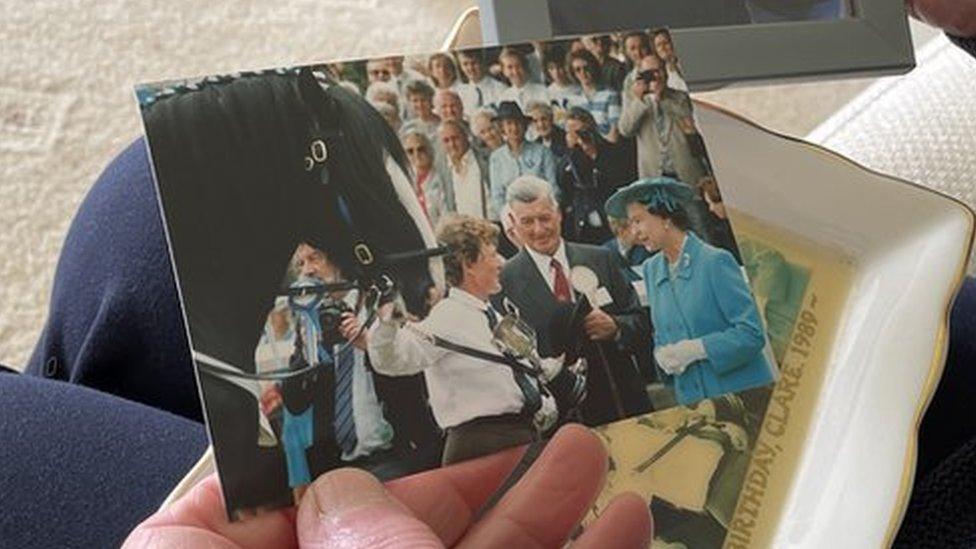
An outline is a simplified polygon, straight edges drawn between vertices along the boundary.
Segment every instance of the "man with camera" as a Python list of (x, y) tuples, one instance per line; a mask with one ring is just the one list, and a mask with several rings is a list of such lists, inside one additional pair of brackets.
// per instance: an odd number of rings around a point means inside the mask
[(606, 248), (564, 241), (560, 233), (561, 213), (549, 185), (541, 179), (531, 176), (521, 176), (508, 187), (507, 200), (514, 219), (514, 228), (525, 247), (506, 263), (500, 278), (504, 297), (521, 311), (522, 319), (538, 333), (538, 347), (540, 356), (584, 357), (587, 365), (586, 397), (579, 409), (584, 424), (593, 426), (651, 411), (635, 352), (651, 338), (648, 315), (641, 307), (633, 287), (625, 278), (621, 261)]
[(649, 53), (640, 60), (635, 78), (630, 88), (623, 90), (623, 106), (618, 126), (623, 137), (636, 137), (638, 153), (638, 173), (640, 177), (655, 177), (664, 174), (676, 175), (678, 179), (695, 188), (701, 178), (707, 175), (707, 168), (691, 145), (697, 140), (697, 132), (694, 125), (692, 104), (688, 94), (668, 87), (668, 73), (664, 63), (655, 53)]
[[(384, 416), (372, 374), (367, 365), (366, 336), (360, 328), (355, 311), (358, 305), (359, 291), (328, 287), (343, 282), (342, 272), (321, 250), (302, 242), (292, 257), (292, 272), (296, 279), (290, 286), (289, 304), (295, 327), (295, 350), (288, 363), (292, 371), (306, 369), (305, 373), (284, 379), (278, 385), (284, 447), (292, 484), (305, 484), (322, 471), (342, 465), (355, 465), (368, 468), (380, 474), (393, 457), (388, 451), (393, 447), (394, 429)], [(305, 473), (312, 476), (299, 483)]]
[(628, 184), (636, 178), (633, 141), (628, 139), (617, 143), (610, 143), (599, 134), (594, 118), (588, 111), (580, 107), (571, 107), (567, 114), (565, 139), (568, 153), (558, 175), (564, 222), (563, 235), (572, 240), (590, 244), (601, 244), (613, 236), (603, 206), (606, 200), (618, 187)]
[(699, 187), (711, 174), (703, 141), (695, 126), (691, 99), (687, 93), (669, 87), (668, 66), (656, 53), (650, 53), (642, 58), (637, 68), (637, 75), (629, 89), (623, 90), (623, 108), (618, 125), (621, 135), (636, 138), (638, 174), (640, 178), (666, 175), (675, 177), (695, 190), (696, 197), (687, 208), (693, 231), (710, 243), (727, 246), (713, 227), (714, 223), (709, 214), (707, 205), (700, 197)]
[(442, 463), (446, 465), (533, 441), (554, 422), (556, 413), (554, 401), (544, 389), (543, 383), (562, 369), (562, 359), (541, 361), (538, 369), (524, 356), (517, 356), (500, 344), (499, 325), (513, 323), (489, 303), (489, 298), (502, 289), (499, 281), (503, 260), (496, 250), (498, 228), (488, 220), (457, 214), (443, 220), (438, 229), (438, 241), (450, 251), (443, 258), (449, 290), (446, 297), (433, 306), (428, 316), (420, 322), (401, 324), (395, 316), (396, 306), (392, 301), (379, 309), (379, 321), (370, 334), (368, 347), (374, 368), (379, 372), (390, 375), (410, 375), (423, 372), (434, 417), (446, 434)]

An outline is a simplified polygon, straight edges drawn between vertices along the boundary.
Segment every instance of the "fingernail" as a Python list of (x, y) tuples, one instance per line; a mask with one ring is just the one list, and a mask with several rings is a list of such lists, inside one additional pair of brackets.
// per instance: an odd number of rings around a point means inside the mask
[(376, 504), (389, 503), (389, 499), (381, 483), (373, 476), (363, 471), (352, 469), (341, 469), (329, 473), (320, 478), (312, 485), (311, 490), (316, 508), (321, 518), (332, 518), (361, 507)]
[(414, 546), (431, 547), (440, 545), (438, 538), (424, 523), (416, 519), (401, 503), (389, 496), (380, 482), (373, 476), (363, 471), (352, 469), (340, 469), (326, 474), (315, 481), (301, 503), (296, 522), (299, 545), (304, 548), (387, 547)]

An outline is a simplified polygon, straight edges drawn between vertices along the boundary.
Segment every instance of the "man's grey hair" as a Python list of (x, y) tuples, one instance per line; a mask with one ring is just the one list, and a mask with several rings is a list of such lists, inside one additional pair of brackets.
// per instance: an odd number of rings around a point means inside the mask
[(549, 118), (553, 118), (553, 112), (552, 107), (548, 104), (544, 102), (538, 101), (531, 101), (526, 107), (526, 112), (529, 113), (540, 111), (545, 116)]
[(399, 120), (399, 113), (397, 109), (392, 105), (384, 101), (370, 101), (370, 105), (383, 116), (396, 116)]
[(489, 107), (482, 107), (475, 110), (474, 112), (469, 114), (472, 124), (479, 120), (485, 120), (490, 123), (492, 122), (496, 114), (495, 110)]
[(407, 123), (400, 129), (399, 136), (401, 143), (405, 142), (408, 137), (417, 137), (430, 154), (433, 155), (434, 151), (433, 143), (427, 133), (426, 133), (414, 124), (410, 123)]
[(370, 84), (369, 85), (366, 90), (365, 96), (368, 101), (383, 101), (377, 98), (385, 94), (393, 97), (399, 104), (400, 96), (399, 90), (392, 82), (377, 81)]
[(522, 175), (514, 179), (507, 188), (506, 193), (506, 204), (510, 206), (515, 202), (526, 203), (531, 203), (541, 198), (547, 198), (555, 207), (557, 204), (553, 188), (551, 184), (545, 180), (532, 175)]
[(464, 124), (459, 121), (453, 120), (445, 120), (440, 123), (438, 127), (438, 135), (442, 134), (442, 130), (449, 127), (457, 130), (464, 136), (466, 140), (469, 140), (468, 135), (468, 131)]
[(461, 99), (460, 95), (455, 91), (451, 89), (439, 89), (435, 92), (434, 99), (435, 103), (437, 102), (442, 98), (448, 96), (452, 96), (456, 98), (460, 101)]

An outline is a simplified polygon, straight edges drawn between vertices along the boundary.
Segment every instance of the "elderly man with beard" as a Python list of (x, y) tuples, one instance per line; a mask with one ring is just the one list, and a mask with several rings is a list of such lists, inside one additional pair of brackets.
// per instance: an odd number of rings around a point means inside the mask
[[(306, 303), (304, 298), (293, 298), (291, 305), (296, 324), (295, 351), (289, 361), (289, 367), (297, 371), (313, 366), (308, 373), (279, 382), (282, 439), (290, 484), (298, 500), (306, 485), (322, 472), (340, 465), (356, 465), (372, 469), (379, 474), (393, 457), (387, 450), (392, 449), (394, 433), (391, 425), (384, 416), (365, 353), (366, 343), (354, 313), (358, 298), (357, 292), (328, 292)], [(298, 278), (292, 287), (299, 288), (310, 285), (336, 283), (343, 279), (340, 270), (322, 251), (305, 243), (300, 243), (292, 257), (292, 268)]]
[[(514, 229), (524, 248), (506, 263), (501, 278), (503, 294), (520, 312), (522, 318), (537, 332), (540, 356), (562, 355), (568, 349), (561, 348), (560, 341), (582, 341), (581, 354), (587, 361), (587, 396), (580, 408), (583, 423), (595, 426), (650, 411), (651, 407), (636, 355), (639, 348), (645, 346), (651, 335), (648, 319), (631, 284), (625, 277), (622, 262), (606, 248), (564, 241), (560, 234), (561, 214), (551, 188), (545, 181), (533, 176), (521, 176), (508, 187), (507, 199), (514, 221)], [(584, 318), (579, 333), (556, 333), (553, 319), (562, 309), (571, 308), (584, 297), (573, 289), (572, 280), (582, 268), (586, 268), (599, 284), (587, 298), (593, 308)]]

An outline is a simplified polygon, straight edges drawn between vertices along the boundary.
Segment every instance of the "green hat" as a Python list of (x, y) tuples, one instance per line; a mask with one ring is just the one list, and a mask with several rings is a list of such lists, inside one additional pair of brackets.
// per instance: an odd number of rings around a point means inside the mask
[(629, 203), (638, 202), (653, 208), (670, 212), (676, 211), (683, 202), (690, 201), (694, 196), (694, 190), (686, 184), (667, 176), (650, 178), (642, 178), (624, 187), (619, 188), (605, 203), (605, 211), (610, 217), (627, 218), (626, 208)]

